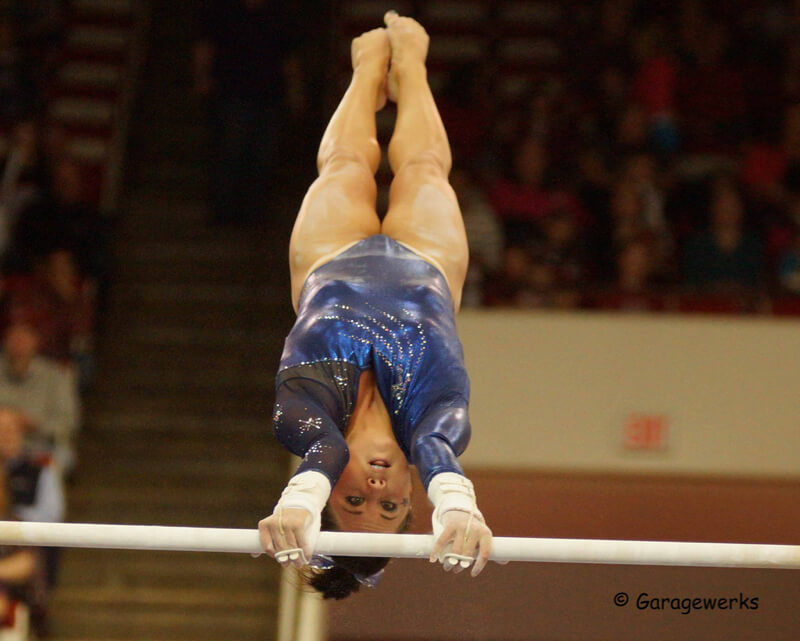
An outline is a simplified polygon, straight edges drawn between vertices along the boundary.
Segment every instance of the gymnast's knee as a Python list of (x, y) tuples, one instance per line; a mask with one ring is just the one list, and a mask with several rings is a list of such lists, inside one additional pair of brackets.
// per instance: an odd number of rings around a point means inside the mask
[(365, 172), (374, 177), (380, 157), (380, 151), (377, 141), (370, 148), (363, 151), (358, 151), (343, 146), (331, 145), (320, 150), (317, 159), (318, 172), (321, 176), (327, 173), (344, 171)]
[(405, 176), (423, 177), (428, 180), (437, 179), (447, 181), (451, 165), (450, 159), (444, 156), (440, 151), (429, 149), (415, 154), (404, 161), (400, 167), (396, 170), (396, 177)]

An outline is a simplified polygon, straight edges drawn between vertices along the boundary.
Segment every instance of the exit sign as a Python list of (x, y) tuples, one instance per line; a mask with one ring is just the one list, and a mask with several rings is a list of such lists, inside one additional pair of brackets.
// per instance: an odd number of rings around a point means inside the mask
[(627, 418), (624, 425), (623, 442), (624, 447), (629, 450), (663, 450), (667, 448), (669, 427), (668, 417), (664, 414), (632, 413)]

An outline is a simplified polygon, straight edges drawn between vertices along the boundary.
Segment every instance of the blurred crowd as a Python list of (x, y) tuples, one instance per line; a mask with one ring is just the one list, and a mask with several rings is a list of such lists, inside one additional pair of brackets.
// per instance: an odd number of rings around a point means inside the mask
[(800, 313), (800, 63), (800, 2), (794, 0), (737, 1), (733, 2), (606, 0), (582, 3), (558, 38), (565, 54), (560, 64), (531, 80), (530, 90), (512, 104), (499, 98), (505, 70), (490, 46), (483, 59), (454, 70), (437, 97), (453, 148), (456, 168), (452, 178), (463, 208), (472, 257), (464, 299), (467, 305), (645, 310)]
[[(88, 196), (82, 168), (69, 154), (70, 132), (47, 116), (66, 27), (65, 3), (58, 0), (4, 0), (0, 2), (0, 262), (0, 329), (3, 335), (0, 356), (0, 462), (4, 474), (0, 476), (0, 520), (62, 521), (65, 515), (64, 484), (76, 466), (74, 441), (81, 424), (81, 394), (91, 386), (93, 377), (93, 341), (98, 300), (105, 279), (107, 234), (95, 203)], [(31, 549), (0, 546), (0, 633), (3, 638), (25, 638), (23, 617), (41, 637), (47, 633), (47, 594), (56, 577), (58, 553), (53, 549)]]

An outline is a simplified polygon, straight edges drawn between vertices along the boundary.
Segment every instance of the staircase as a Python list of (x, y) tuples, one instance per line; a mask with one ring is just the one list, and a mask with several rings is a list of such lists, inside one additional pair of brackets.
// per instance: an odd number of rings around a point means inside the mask
[[(69, 494), (69, 521), (252, 528), (271, 510), (287, 477), (288, 458), (271, 436), (269, 423), (274, 372), (292, 316), (288, 295), (287, 240), (301, 185), (273, 206), (262, 229), (209, 228), (206, 223), (203, 113), (189, 88), (189, 22), (196, 2), (153, 2), (148, 58), (133, 120), (130, 150), (116, 246), (117, 264), (100, 351), (98, 384), (87, 402), (85, 427), (79, 438), (77, 475)], [(52, 601), (51, 638), (60, 641), (161, 641), (262, 640), (274, 638), (279, 567), (265, 556), (255, 560), (246, 555), (88, 550), (64, 550), (60, 576)]]

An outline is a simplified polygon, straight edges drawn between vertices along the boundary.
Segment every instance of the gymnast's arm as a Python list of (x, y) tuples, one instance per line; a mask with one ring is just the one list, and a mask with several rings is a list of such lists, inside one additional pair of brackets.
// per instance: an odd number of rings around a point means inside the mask
[(262, 545), (266, 552), (284, 565), (293, 562), (298, 566), (304, 565), (310, 557), (320, 529), (321, 513), (334, 486), (349, 460), (349, 450), (334, 418), (343, 415), (344, 409), (339, 407), (340, 401), (325, 385), (315, 380), (298, 377), (284, 381), (277, 387), (273, 426), (278, 441), (294, 454), (302, 458), (300, 465), (285, 489), (272, 515), (259, 522), (259, 531)]
[(432, 520), (435, 542), (430, 561), (441, 560), (446, 571), (460, 572), (476, 560), (471, 575), (476, 577), (487, 564), (491, 550), (492, 534), (477, 506), (473, 485), (465, 476), (457, 458), (467, 447), (471, 433), (466, 400), (462, 395), (458, 395), (435, 403), (425, 412), (414, 433), (411, 454), (434, 509)]

